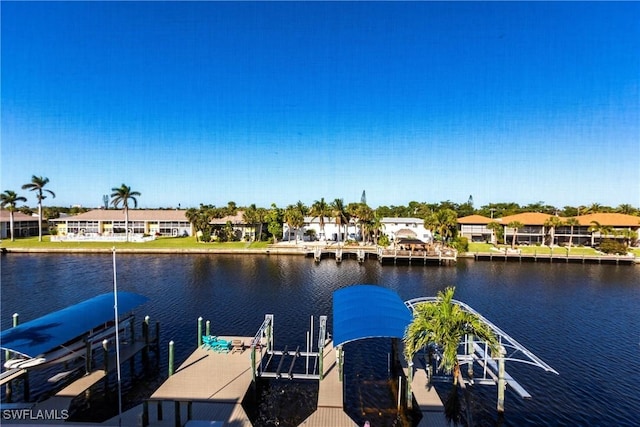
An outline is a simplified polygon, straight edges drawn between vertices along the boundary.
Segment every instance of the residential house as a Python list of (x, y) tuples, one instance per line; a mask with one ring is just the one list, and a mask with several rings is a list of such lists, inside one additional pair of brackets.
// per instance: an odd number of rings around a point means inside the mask
[(283, 225), (283, 241), (309, 241), (313, 240), (324, 241), (339, 241), (343, 242), (349, 240), (354, 240), (359, 241), (362, 239), (359, 228), (354, 220), (350, 221), (346, 228), (346, 235), (345, 233), (345, 224), (337, 224), (335, 218), (324, 217), (324, 228), (321, 228), (320, 217), (305, 216), (303, 226), (297, 229), (289, 227), (285, 222)]
[(433, 236), (432, 232), (424, 227), (424, 220), (419, 218), (407, 218), (399, 217), (395, 218), (391, 217), (386, 217), (381, 219), (382, 228), (382, 232), (387, 235), (392, 242), (394, 242), (401, 238), (416, 239), (420, 240), (425, 243), (433, 243)]
[[(96, 209), (76, 215), (48, 220), (51, 224), (56, 226), (58, 236), (107, 236), (125, 233), (125, 218), (123, 209)], [(182, 236), (193, 235), (192, 227), (185, 215), (186, 210), (136, 209), (128, 209), (128, 225), (130, 233), (139, 235)]]
[[(14, 233), (15, 237), (39, 236), (38, 227), (38, 216), (30, 216), (18, 211), (13, 211), (14, 221)], [(10, 212), (5, 209), (0, 209), (0, 239), (11, 239), (10, 216)]]
[[(504, 229), (504, 242), (497, 243), (511, 243), (514, 233), (516, 233), (516, 243), (520, 245), (550, 244), (567, 245), (571, 239), (572, 245), (594, 246), (605, 238), (620, 239), (626, 239), (632, 247), (640, 245), (638, 237), (640, 226), (640, 217), (616, 213), (599, 213), (577, 216), (578, 225), (561, 225), (552, 232), (551, 227), (544, 225), (553, 215), (531, 212), (527, 212), (500, 218), (492, 219), (479, 215), (473, 215), (457, 219), (459, 234), (473, 241), (480, 241), (493, 242), (493, 232), (486, 226), (491, 222), (496, 222), (502, 225)], [(525, 225), (515, 231), (508, 224), (515, 221)], [(608, 229), (607, 234), (595, 227), (598, 223)], [(565, 222), (567, 218), (560, 217)], [(554, 242), (551, 241), (552, 234)]]

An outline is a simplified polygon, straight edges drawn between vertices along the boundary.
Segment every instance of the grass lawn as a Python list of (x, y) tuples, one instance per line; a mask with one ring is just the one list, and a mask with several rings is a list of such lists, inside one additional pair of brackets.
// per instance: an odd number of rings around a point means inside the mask
[[(551, 248), (544, 246), (537, 246), (516, 246), (524, 254), (535, 254), (546, 255), (551, 254), (561, 256), (567, 255), (567, 248), (563, 247), (557, 247)], [(469, 242), (469, 253), (483, 252), (487, 253), (492, 251), (493, 245), (485, 243), (479, 243)], [(600, 255), (600, 253), (594, 249), (589, 247), (572, 247), (569, 252), (569, 255)], [(630, 251), (637, 257), (640, 257), (640, 249), (634, 249)], [(509, 245), (498, 245), (499, 248), (510, 247)]]
[(128, 249), (174, 249), (178, 250), (189, 249), (264, 249), (268, 247), (269, 242), (236, 242), (214, 243), (202, 243), (196, 242), (194, 237), (160, 237), (152, 241), (142, 242), (51, 242), (50, 236), (43, 236), (43, 241), (39, 242), (37, 237), (17, 238), (14, 242), (4, 239), (0, 244), (0, 248), (49, 248), (54, 249), (58, 248), (71, 249), (110, 249), (114, 247), (117, 249), (127, 248)]

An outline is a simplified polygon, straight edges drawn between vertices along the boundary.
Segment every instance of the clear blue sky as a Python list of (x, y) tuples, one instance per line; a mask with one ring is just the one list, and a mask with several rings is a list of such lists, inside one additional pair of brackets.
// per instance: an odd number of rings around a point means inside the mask
[(46, 198), (45, 205), (100, 207), (103, 194), (124, 183), (143, 194), (138, 199), (140, 207), (196, 207), (201, 203), (269, 206), (343, 197), (345, 203), (358, 201), (364, 189), (371, 207), (449, 200), (462, 203), (472, 194), (477, 207), (492, 202), (545, 203), (557, 206), (599, 204), (616, 206), (625, 203), (640, 207), (640, 3), (550, 2), (515, 3), (261, 2), (2, 2), (1, 191), (12, 190), (28, 197), (30, 206), (36, 206), (35, 195), (20, 189), (34, 175), (48, 177), (57, 199)]

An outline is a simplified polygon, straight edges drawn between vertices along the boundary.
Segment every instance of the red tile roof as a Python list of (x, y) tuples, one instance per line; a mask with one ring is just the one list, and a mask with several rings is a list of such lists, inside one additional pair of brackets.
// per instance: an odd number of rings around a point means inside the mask
[(580, 224), (590, 226), (594, 220), (595, 221), (602, 225), (624, 227), (640, 227), (640, 217), (636, 216), (617, 213), (595, 213), (593, 214), (581, 215), (576, 218)]
[(526, 212), (499, 218), (497, 221), (502, 224), (506, 225), (514, 221), (517, 221), (525, 225), (543, 225), (552, 215), (542, 213), (532, 212)]
[(461, 224), (485, 224), (485, 225), (495, 221), (497, 220), (493, 219), (480, 215), (470, 215), (464, 217), (458, 218), (457, 222)]

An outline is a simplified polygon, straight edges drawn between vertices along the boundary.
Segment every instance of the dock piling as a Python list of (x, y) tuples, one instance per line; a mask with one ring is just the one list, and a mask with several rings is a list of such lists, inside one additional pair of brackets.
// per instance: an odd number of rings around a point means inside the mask
[(211, 334), (211, 327), (210, 329), (211, 324), (210, 320), (207, 320), (205, 324), (205, 334), (206, 336), (210, 336)]
[(201, 317), (200, 316), (197, 320), (197, 347), (201, 347), (202, 345), (202, 324), (203, 318)]
[(174, 342), (172, 339), (169, 343), (169, 357), (168, 376), (172, 376), (174, 373)]

